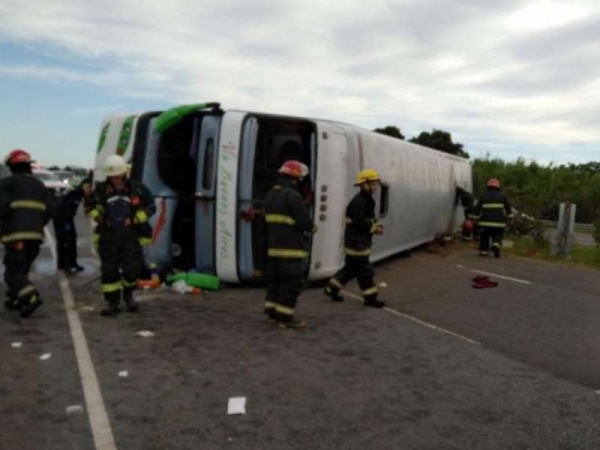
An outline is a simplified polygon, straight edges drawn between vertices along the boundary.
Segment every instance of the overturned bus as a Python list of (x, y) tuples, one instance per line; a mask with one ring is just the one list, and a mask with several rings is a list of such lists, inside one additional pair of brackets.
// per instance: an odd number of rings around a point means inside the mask
[(131, 177), (145, 183), (154, 195), (158, 212), (150, 219), (154, 230), (151, 244), (145, 251), (163, 270), (172, 267), (215, 274), (225, 282), (247, 282), (262, 277), (266, 264), (266, 227), (262, 210), (266, 194), (275, 182), (279, 166), (287, 159), (297, 159), (306, 164), (311, 172), (300, 188), (319, 232), (309, 238), (308, 279), (322, 279), (332, 275), (343, 263), (343, 242), (345, 206), (357, 191), (354, 185), (355, 175), (364, 168), (375, 168), (384, 182), (376, 197), (378, 221), (385, 226), (385, 235), (375, 238), (371, 260), (376, 261), (433, 240), (438, 235), (456, 230), (462, 221), (463, 213), (456, 200), (456, 187), (471, 191), (471, 166), (468, 160), (350, 125), (330, 121), (235, 110), (223, 111), (217, 102), (181, 106), (167, 111), (109, 116), (103, 120), (95, 164), (96, 182), (105, 177), (99, 169), (107, 156), (117, 153), (131, 163)]

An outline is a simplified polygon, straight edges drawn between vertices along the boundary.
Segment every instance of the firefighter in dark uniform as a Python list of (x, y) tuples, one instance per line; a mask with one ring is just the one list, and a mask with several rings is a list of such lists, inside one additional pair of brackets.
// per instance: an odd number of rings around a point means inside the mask
[(85, 179), (79, 186), (60, 197), (56, 204), (53, 220), (53, 224), (56, 238), (57, 262), (58, 269), (67, 271), (72, 273), (84, 270), (84, 268), (77, 263), (77, 236), (74, 219), (81, 201), (90, 196), (92, 192), (90, 179)]
[(43, 239), (43, 229), (52, 216), (53, 202), (50, 194), (45, 187), (43, 183), (31, 174), (31, 156), (23, 150), (18, 149), (8, 153), (5, 162), (13, 175), (0, 181), (0, 215), (1, 229), (0, 238), (5, 246), (5, 254), (4, 258), (5, 272), (4, 277), (8, 290), (5, 305), (8, 309), (19, 309), (21, 317), (28, 317), (43, 303), (40, 294), (28, 278), (29, 271), (33, 262), (39, 253), (40, 245)]
[(462, 187), (457, 186), (456, 191), (457, 195), (457, 199), (463, 207), (465, 220), (462, 226), (462, 236), (463, 240), (472, 240), (475, 233), (474, 219), (476, 219), (475, 210), (475, 201), (474, 197), (472, 193), (461, 188)]
[(138, 307), (132, 295), (144, 266), (144, 259), (140, 239), (141, 230), (145, 230), (149, 227), (148, 220), (156, 210), (152, 195), (146, 186), (127, 177), (128, 166), (123, 158), (117, 155), (111, 155), (105, 161), (103, 170), (107, 177), (107, 181), (98, 184), (90, 204), (89, 216), (97, 222), (96, 232), (98, 241), (98, 251), (101, 262), (101, 276), (102, 290), (108, 306), (101, 311), (101, 315), (113, 317), (120, 313), (119, 303), (122, 298), (129, 312), (136, 312)]
[(380, 183), (379, 174), (373, 169), (364, 169), (357, 176), (355, 186), (360, 186), (360, 192), (351, 200), (346, 209), (346, 223), (344, 237), (345, 264), (329, 281), (324, 293), (334, 301), (344, 301), (343, 297), (339, 294), (340, 290), (347, 282), (356, 277), (363, 296), (365, 306), (374, 307), (382, 307), (386, 304), (378, 299), (378, 290), (374, 281), (374, 269), (369, 260), (371, 252), (373, 234), (383, 235), (383, 226), (377, 223), (375, 216), (375, 201), (372, 196), (378, 190)]
[(513, 217), (512, 209), (507, 197), (501, 190), (499, 180), (495, 179), (490, 179), (487, 183), (487, 190), (480, 198), (475, 207), (475, 214), (477, 218), (480, 229), (479, 252), (480, 256), (488, 256), (490, 248), (490, 239), (492, 244), (492, 251), (497, 259), (500, 257), (503, 236), (506, 225), (506, 219)]
[(308, 168), (301, 162), (294, 160), (290, 160), (283, 163), (279, 171), (282, 176), (268, 193), (265, 202), (265, 219), (267, 226), (268, 252), (268, 278), (265, 305), (265, 311), (269, 316), (270, 320), (276, 323), (280, 328), (304, 328), (306, 325), (304, 321), (295, 318), (295, 307), (303, 286), (305, 267), (305, 261), (308, 256), (307, 243), (307, 235), (316, 231), (316, 227), (313, 223), (310, 216), (303, 203), (303, 199), (298, 191), (298, 184), (308, 173)]

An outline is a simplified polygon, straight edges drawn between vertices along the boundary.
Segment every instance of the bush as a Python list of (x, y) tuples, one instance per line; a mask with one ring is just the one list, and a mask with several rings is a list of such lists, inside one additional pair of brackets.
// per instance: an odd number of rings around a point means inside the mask
[(515, 239), (525, 236), (529, 236), (533, 238), (535, 242), (539, 247), (543, 247), (548, 244), (548, 240), (545, 227), (541, 221), (536, 219), (533, 217), (521, 212), (516, 212), (506, 234)]

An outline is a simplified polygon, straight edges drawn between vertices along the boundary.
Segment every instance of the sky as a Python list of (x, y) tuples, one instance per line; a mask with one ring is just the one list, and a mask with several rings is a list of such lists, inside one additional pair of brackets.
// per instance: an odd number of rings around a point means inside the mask
[(26, 148), (41, 164), (92, 166), (102, 118), (108, 114), (161, 110), (180, 104), (219, 101), (224, 109), (238, 109), (341, 121), (370, 129), (394, 125), (408, 138), (437, 128), (449, 132), (473, 158), (489, 156), (511, 161), (520, 158), (546, 164), (582, 163), (600, 160), (600, 4), (597, 0), (328, 0), (102, 0), (0, 0), (0, 155), (14, 148)]

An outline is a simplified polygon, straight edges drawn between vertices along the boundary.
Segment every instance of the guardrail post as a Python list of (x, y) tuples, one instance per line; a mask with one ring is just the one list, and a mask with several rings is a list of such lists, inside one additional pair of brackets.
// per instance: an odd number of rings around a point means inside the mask
[(571, 256), (574, 242), (574, 229), (575, 221), (576, 205), (571, 203), (561, 203), (559, 207), (559, 219), (557, 223), (557, 228), (553, 235), (551, 240), (552, 244), (551, 252), (552, 256), (564, 256), (568, 258)]

